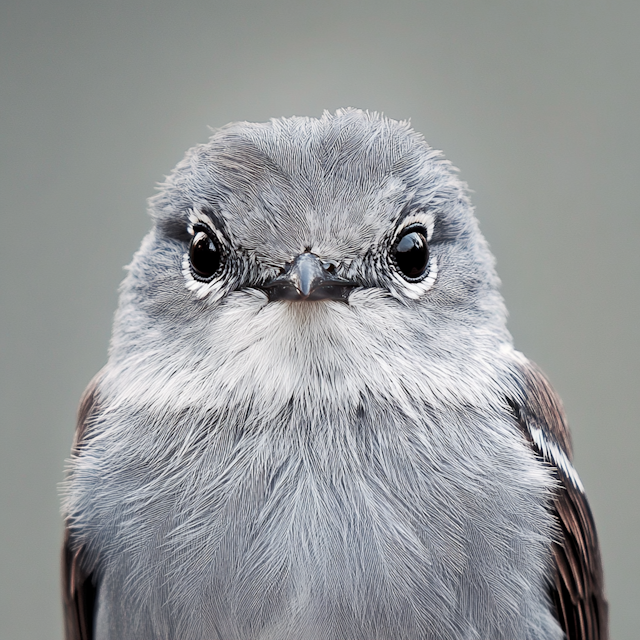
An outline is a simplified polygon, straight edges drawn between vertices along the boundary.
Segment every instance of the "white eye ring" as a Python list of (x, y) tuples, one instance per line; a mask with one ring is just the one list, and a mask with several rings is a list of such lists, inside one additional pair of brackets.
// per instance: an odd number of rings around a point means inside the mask
[[(393, 280), (397, 287), (397, 297), (407, 297), (413, 299), (418, 299), (431, 289), (437, 279), (438, 271), (437, 257), (430, 253), (424, 275), (415, 280), (407, 278), (401, 274), (394, 256), (390, 256), (396, 268), (392, 269)], [(391, 247), (395, 248), (407, 230), (411, 227), (422, 228), (426, 230), (426, 239), (428, 244), (433, 236), (435, 221), (435, 215), (429, 211), (419, 211), (404, 218), (394, 236)]]
[(395, 270), (393, 274), (394, 281), (403, 295), (412, 299), (418, 299), (431, 289), (435, 282), (438, 274), (438, 265), (437, 258), (432, 255), (429, 259), (427, 271), (428, 275), (423, 279), (417, 282), (410, 282), (404, 279)]
[[(188, 290), (192, 291), (197, 298), (202, 299), (207, 297), (210, 304), (221, 298), (224, 292), (222, 279), (215, 277), (221, 273), (224, 268), (224, 238), (207, 215), (196, 209), (192, 209), (189, 213), (189, 221), (188, 230), (192, 237), (188, 251), (183, 255), (182, 266), (182, 272), (185, 279), (185, 285)], [(200, 233), (205, 233), (220, 252), (220, 265), (214, 273), (207, 277), (201, 276), (192, 264), (191, 256), (194, 238)]]
[(415, 223), (404, 227), (402, 233), (397, 236), (390, 253), (391, 262), (406, 281), (411, 282), (420, 282), (427, 276), (429, 264), (429, 249), (426, 237), (427, 231), (423, 225)]
[(433, 213), (429, 211), (419, 211), (405, 217), (402, 221), (401, 225), (397, 229), (393, 239), (392, 244), (396, 243), (408, 226), (417, 225), (423, 226), (426, 230), (426, 236), (427, 242), (431, 241), (433, 235), (435, 222), (435, 217)]
[(193, 276), (197, 280), (204, 282), (209, 282), (220, 272), (223, 266), (223, 253), (216, 237), (203, 225), (199, 225), (194, 228), (194, 234), (190, 243), (189, 250), (189, 259)]

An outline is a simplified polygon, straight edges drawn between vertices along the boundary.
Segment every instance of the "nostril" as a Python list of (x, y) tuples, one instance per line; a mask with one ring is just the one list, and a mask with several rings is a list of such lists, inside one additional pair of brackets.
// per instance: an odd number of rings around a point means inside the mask
[(336, 271), (336, 267), (335, 263), (331, 262), (323, 262), (322, 265), (324, 269), (328, 272), (332, 274)]

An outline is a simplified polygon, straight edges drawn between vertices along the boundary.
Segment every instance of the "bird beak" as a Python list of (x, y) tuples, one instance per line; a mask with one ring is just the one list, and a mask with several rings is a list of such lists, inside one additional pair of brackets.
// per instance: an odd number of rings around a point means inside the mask
[(307, 252), (296, 257), (290, 264), (286, 265), (284, 272), (266, 283), (261, 287), (268, 293), (270, 301), (286, 300), (293, 301), (341, 300), (346, 302), (352, 289), (359, 284), (334, 275), (329, 272), (318, 256)]

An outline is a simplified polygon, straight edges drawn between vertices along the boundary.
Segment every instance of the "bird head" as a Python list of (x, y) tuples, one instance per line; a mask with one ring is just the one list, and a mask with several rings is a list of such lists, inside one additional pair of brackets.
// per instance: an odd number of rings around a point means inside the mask
[[(479, 361), (509, 339), (492, 256), (479, 230), (465, 187), (450, 164), (407, 124), (371, 113), (348, 109), (314, 119), (298, 117), (229, 125), (215, 132), (208, 143), (191, 148), (149, 203), (154, 225), (131, 264), (122, 291), (111, 350), (112, 369), (123, 379), (130, 375), (134, 389), (157, 402), (170, 395), (173, 405), (213, 402), (212, 397), (227, 394), (225, 402), (246, 403), (250, 388), (252, 399), (281, 406), (314, 388), (314, 397), (326, 395), (326, 403), (367, 393), (414, 393), (434, 400), (453, 392), (444, 381), (462, 377), (470, 359)], [(465, 395), (458, 383), (454, 394)]]

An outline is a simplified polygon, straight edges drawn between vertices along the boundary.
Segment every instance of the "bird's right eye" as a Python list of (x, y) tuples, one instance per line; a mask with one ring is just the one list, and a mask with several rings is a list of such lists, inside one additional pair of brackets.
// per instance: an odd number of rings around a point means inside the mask
[(192, 272), (195, 278), (202, 281), (208, 281), (219, 271), (221, 264), (221, 252), (217, 242), (210, 234), (203, 230), (196, 230), (191, 242), (189, 250), (189, 256)]

